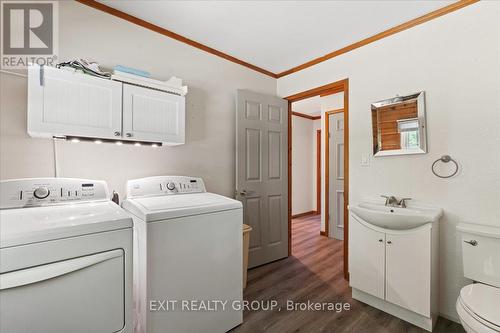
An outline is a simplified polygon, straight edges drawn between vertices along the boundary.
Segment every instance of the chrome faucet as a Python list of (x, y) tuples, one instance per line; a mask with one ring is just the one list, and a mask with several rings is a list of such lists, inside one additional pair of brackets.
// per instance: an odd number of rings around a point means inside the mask
[(385, 204), (385, 206), (390, 206), (394, 207), (398, 205), (398, 201), (396, 197), (394, 196), (390, 196), (382, 195), (380, 196), (386, 199)]
[(390, 196), (382, 195), (380, 196), (386, 199), (385, 204), (385, 206), (396, 207), (402, 208), (406, 208), (406, 201), (411, 200), (411, 198), (402, 198), (398, 200), (395, 196)]

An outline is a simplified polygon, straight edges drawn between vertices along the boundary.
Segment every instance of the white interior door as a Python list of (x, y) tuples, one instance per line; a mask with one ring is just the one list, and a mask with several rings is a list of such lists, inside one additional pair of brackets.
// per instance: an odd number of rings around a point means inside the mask
[(264, 95), (238, 89), (237, 97), (236, 152), (236, 190), (237, 198), (243, 203), (244, 211), (244, 223), (250, 225), (253, 229), (250, 236), (249, 267), (253, 267), (286, 257), (288, 253), (288, 168), (287, 160), (288, 138), (288, 123), (287, 119), (288, 104), (285, 100), (272, 96)]
[(330, 236), (343, 241), (344, 235), (344, 112), (331, 114), (329, 116), (329, 176), (329, 216)]

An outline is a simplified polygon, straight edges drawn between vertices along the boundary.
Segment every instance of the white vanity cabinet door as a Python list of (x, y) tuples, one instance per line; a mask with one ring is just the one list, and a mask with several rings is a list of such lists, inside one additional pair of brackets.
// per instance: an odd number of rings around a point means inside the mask
[(28, 132), (31, 136), (44, 137), (50, 137), (59, 135), (104, 138), (114, 138), (121, 136), (122, 120), (121, 108), (122, 98), (122, 83), (71, 71), (44, 66), (43, 69), (37, 65), (29, 67), (28, 92)]
[(431, 290), (431, 231), (430, 227), (405, 233), (392, 234), (386, 233), (386, 300), (407, 309), (430, 318)]
[(185, 141), (185, 98), (177, 95), (127, 84), (123, 84), (123, 132), (125, 139), (141, 141), (151, 141), (168, 143), (173, 144), (183, 144)]
[(385, 234), (374, 230), (363, 224), (350, 215), (349, 234), (349, 265), (350, 285), (355, 288), (382, 299), (384, 298), (384, 294), (385, 274), (384, 270), (385, 266)]

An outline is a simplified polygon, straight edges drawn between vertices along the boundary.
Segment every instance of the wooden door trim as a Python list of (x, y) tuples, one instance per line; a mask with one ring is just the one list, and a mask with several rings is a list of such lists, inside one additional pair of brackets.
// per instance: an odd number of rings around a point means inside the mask
[(321, 117), (320, 115), (316, 116), (306, 114), (294, 111), (292, 111), (292, 115), (304, 118), (311, 120), (316, 120), (321, 119)]
[[(339, 81), (335, 82), (285, 97), (288, 101), (288, 212), (288, 237), (289, 257), (292, 253), (291, 222), (292, 222), (291, 205), (292, 168), (291, 162), (292, 142), (291, 138), (292, 134), (292, 103), (304, 99), (315, 96), (324, 96), (335, 93), (343, 92), (344, 97), (344, 108), (342, 109), (344, 113), (344, 197), (344, 236), (343, 247), (344, 253), (343, 257), (344, 263), (344, 278), (349, 279), (348, 268), (348, 212), (347, 208), (349, 199), (349, 79), (344, 79)], [(328, 235), (326, 228), (330, 228), (327, 220), (325, 211), (325, 234)], [(325, 194), (325, 209), (328, 201)], [(325, 130), (325, 135), (328, 136), (328, 134)], [(325, 154), (327, 150), (325, 145)], [(328, 172), (326, 168), (325, 173)]]
[(344, 111), (343, 107), (342, 109), (336, 109), (324, 112), (327, 113), (330, 115), (332, 114), (343, 113)]
[(325, 96), (343, 91), (344, 83), (347, 79), (342, 80), (328, 84), (315, 88), (306, 91), (300, 92), (286, 97), (284, 98), (292, 102), (296, 102), (305, 99), (316, 96), (321, 96), (321, 95)]
[(316, 199), (317, 201), (316, 206), (316, 210), (318, 214), (321, 214), (321, 140), (321, 129), (317, 129), (319, 130), (316, 130)]

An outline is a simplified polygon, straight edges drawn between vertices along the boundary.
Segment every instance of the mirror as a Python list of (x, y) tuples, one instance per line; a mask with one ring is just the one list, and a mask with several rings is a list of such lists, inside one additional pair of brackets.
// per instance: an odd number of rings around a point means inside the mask
[(410, 154), (419, 154), (427, 152), (426, 133), (425, 104), (425, 94), (424, 91), (406, 96), (399, 96), (389, 99), (384, 100), (371, 104), (372, 116), (373, 140), (373, 148), (374, 156), (386, 156)]

